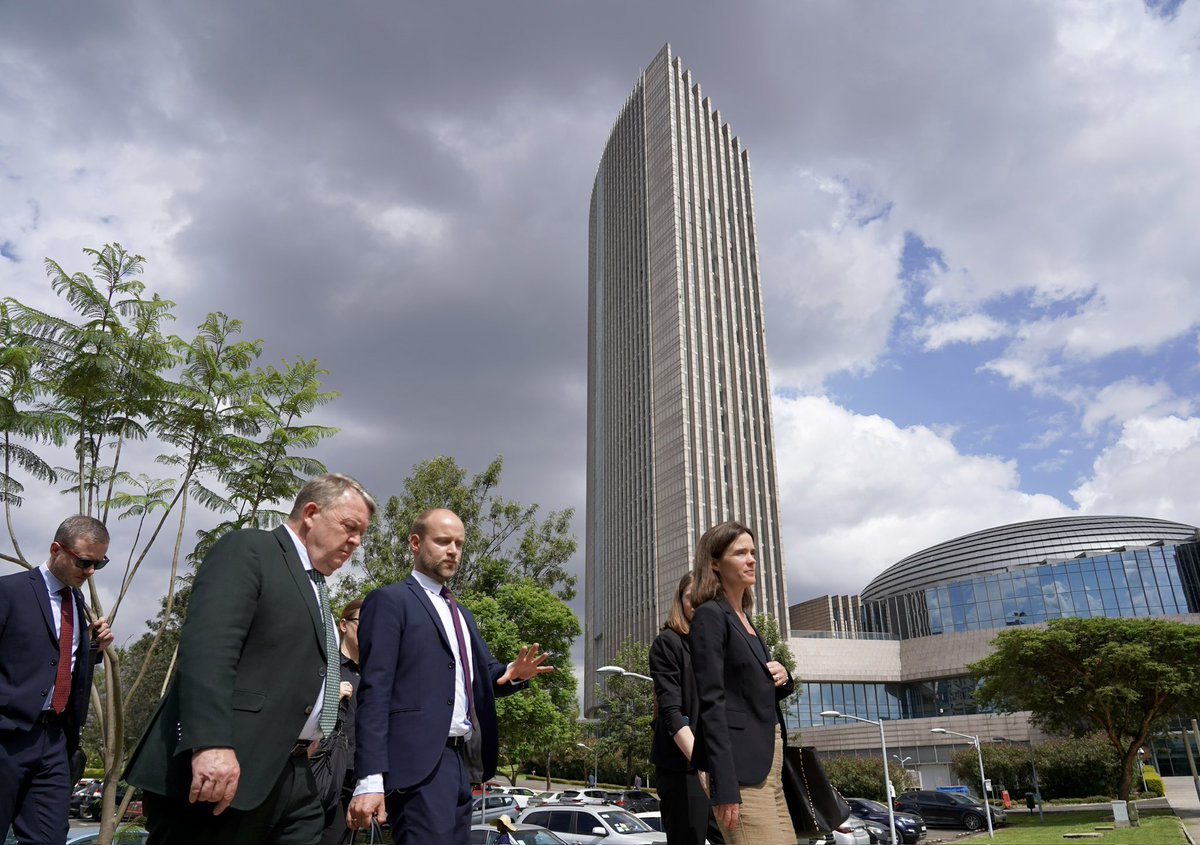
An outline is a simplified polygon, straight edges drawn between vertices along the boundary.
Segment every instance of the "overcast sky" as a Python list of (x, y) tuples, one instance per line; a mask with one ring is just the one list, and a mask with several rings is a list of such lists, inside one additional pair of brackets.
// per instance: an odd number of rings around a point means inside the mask
[[(414, 462), (445, 453), (474, 471), (503, 454), (506, 495), (551, 509), (576, 508), (579, 539), (585, 505), (587, 215), (593, 177), (610, 127), (642, 69), (668, 41), (750, 152), (759, 232), (790, 600), (857, 591), (892, 562), (944, 539), (1007, 522), (1077, 513), (1129, 514), (1198, 522), (1200, 261), (1200, 5), (1196, 2), (746, 2), (307, 2), (4, 3), (0, 8), (0, 293), (65, 313), (51, 295), (41, 262), (49, 255), (72, 271), (90, 269), (81, 249), (115, 241), (146, 257), (148, 287), (178, 302), (176, 331), (187, 336), (208, 310), (225, 310), (266, 341), (263, 363), (315, 356), (342, 397), (318, 416), (343, 431), (318, 451), (329, 468), (357, 475), (381, 499), (398, 491)], [(32, 496), (18, 518), (22, 543), (41, 552), (67, 505), (48, 493)], [(166, 544), (134, 592), (143, 609), (124, 618), (118, 638), (133, 636), (165, 588)]]

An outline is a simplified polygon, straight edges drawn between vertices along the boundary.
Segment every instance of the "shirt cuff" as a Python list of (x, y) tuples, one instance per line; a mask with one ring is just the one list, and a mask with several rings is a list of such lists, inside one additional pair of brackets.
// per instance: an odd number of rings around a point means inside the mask
[(352, 797), (356, 797), (365, 794), (384, 794), (382, 774), (373, 774), (364, 777), (359, 780), (353, 792)]

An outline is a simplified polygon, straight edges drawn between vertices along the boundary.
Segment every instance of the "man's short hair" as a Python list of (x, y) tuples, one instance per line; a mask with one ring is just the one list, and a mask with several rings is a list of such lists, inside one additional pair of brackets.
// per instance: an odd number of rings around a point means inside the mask
[(376, 503), (374, 499), (359, 482), (347, 475), (336, 473), (328, 473), (309, 480), (302, 488), (298, 494), (289, 517), (294, 519), (300, 517), (306, 504), (311, 502), (323, 509), (327, 508), (348, 492), (358, 493), (369, 510), (369, 515), (373, 516), (376, 510)]
[(439, 506), (439, 507), (430, 508), (421, 513), (414, 521), (411, 528), (410, 535), (416, 535), (418, 538), (423, 539), (427, 530), (430, 516), (435, 513), (441, 511), (445, 511), (457, 516), (454, 511), (448, 508)]
[(54, 536), (54, 541), (60, 545), (69, 548), (79, 539), (108, 544), (110, 540), (110, 535), (104, 523), (92, 517), (80, 514), (69, 517), (60, 524)]

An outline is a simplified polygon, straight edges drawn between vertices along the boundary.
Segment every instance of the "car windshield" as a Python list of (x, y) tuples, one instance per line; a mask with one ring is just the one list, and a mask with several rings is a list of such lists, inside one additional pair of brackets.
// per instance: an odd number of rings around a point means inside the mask
[(509, 834), (521, 845), (565, 845), (564, 841), (555, 834), (547, 830), (520, 830), (513, 834)]
[(979, 803), (975, 799), (969, 796), (958, 793), (947, 793), (954, 802), (962, 805), (975, 806)]
[(645, 832), (653, 832), (653, 829), (644, 822), (626, 811), (620, 810), (600, 812), (600, 816), (615, 832), (623, 834)]
[(863, 807), (868, 811), (887, 813), (887, 809), (885, 806), (878, 802), (866, 799), (855, 799), (855, 802)]

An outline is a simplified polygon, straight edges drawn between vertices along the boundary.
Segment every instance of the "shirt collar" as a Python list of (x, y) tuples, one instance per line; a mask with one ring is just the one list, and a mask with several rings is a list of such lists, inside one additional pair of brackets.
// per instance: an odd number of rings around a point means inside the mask
[(426, 591), (434, 595), (440, 595), (443, 586), (429, 576), (414, 569), (412, 573), (418, 584)]
[(292, 540), (303, 566), (306, 571), (312, 571), (313, 567), (306, 548), (296, 533), (286, 522), (284, 526)]
[(67, 586), (58, 579), (49, 569), (49, 562), (47, 559), (39, 568), (44, 579), (47, 589), (50, 594), (55, 594)]

